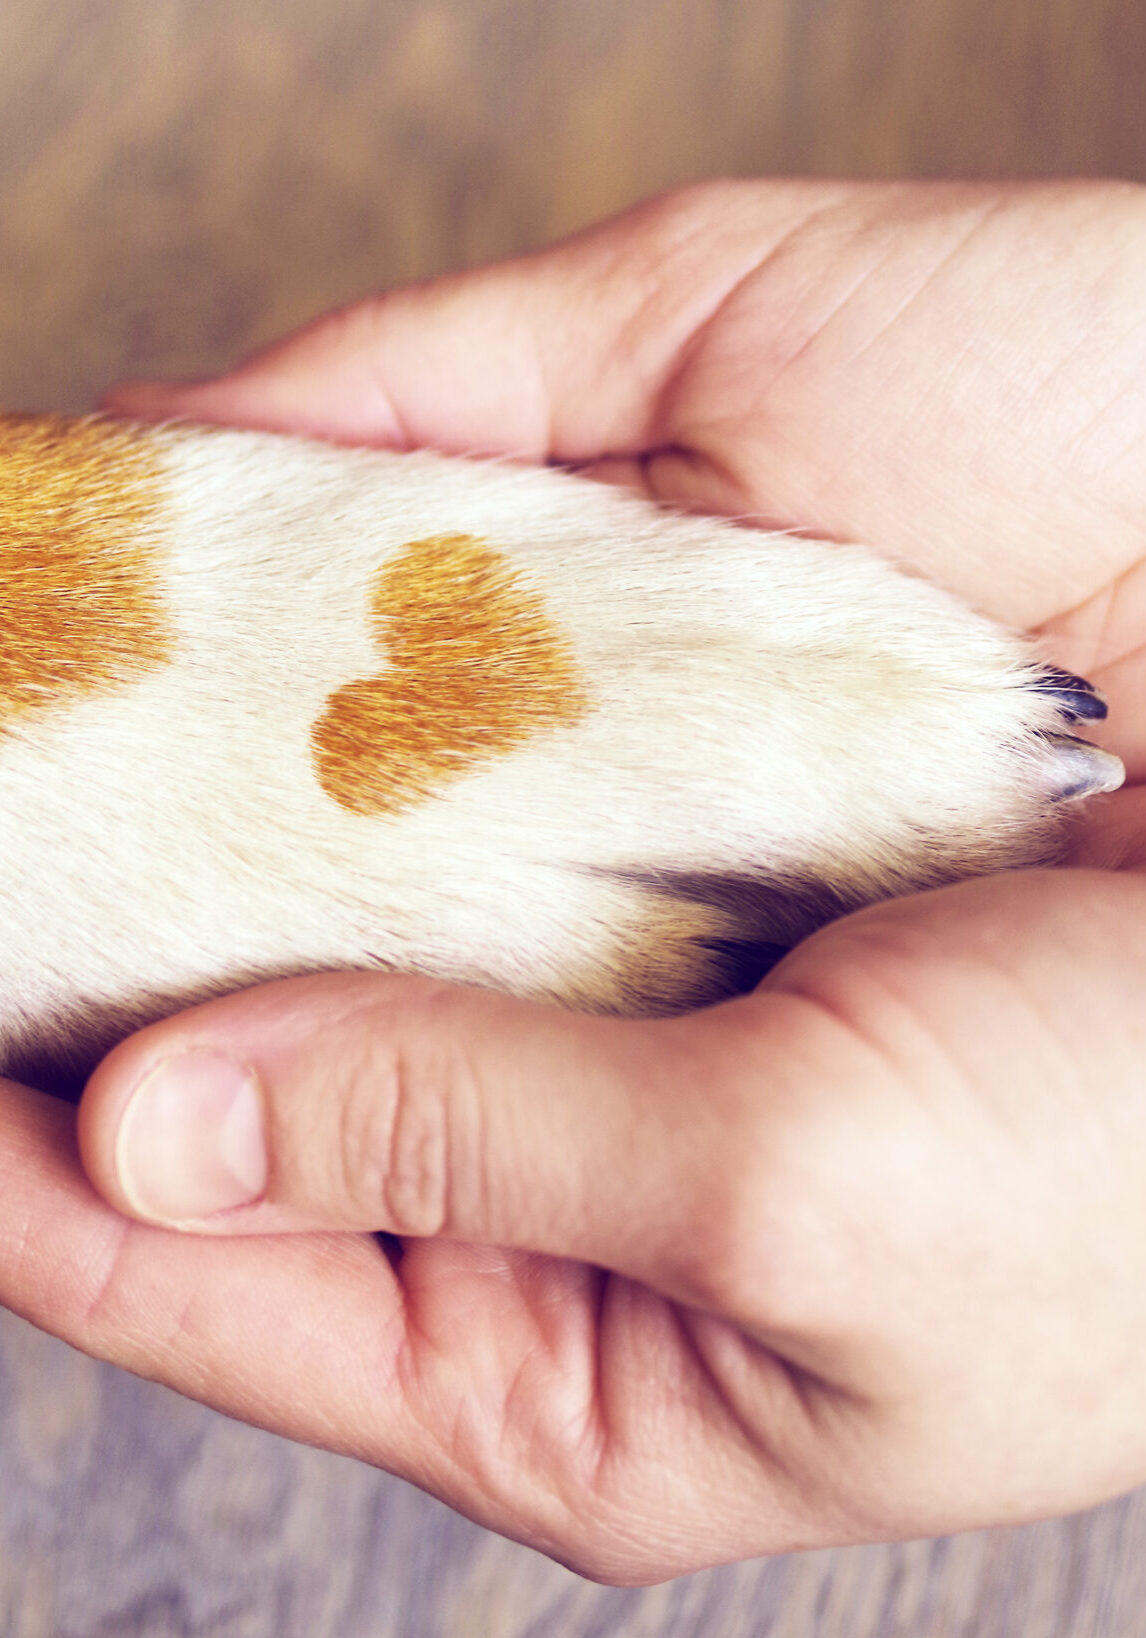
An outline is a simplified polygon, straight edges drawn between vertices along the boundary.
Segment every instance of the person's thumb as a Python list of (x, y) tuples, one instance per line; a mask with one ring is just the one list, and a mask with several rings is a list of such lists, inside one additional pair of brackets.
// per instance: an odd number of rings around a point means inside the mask
[(273, 983), (220, 999), (148, 1028), (115, 1049), (89, 1082), (79, 1116), (82, 1155), (93, 1184), (118, 1209), (142, 1220), (202, 1232), (242, 1234), (328, 1228), (462, 1239), (585, 1259), (682, 1292), (689, 1287), (697, 1224), (722, 1222), (733, 1171), (745, 1171), (745, 1145), (772, 1101), (758, 1061), (769, 1034), (760, 998), (741, 1028), (738, 1003), (678, 1020), (637, 1022), (594, 1018), (427, 980), (360, 974), (332, 974)]

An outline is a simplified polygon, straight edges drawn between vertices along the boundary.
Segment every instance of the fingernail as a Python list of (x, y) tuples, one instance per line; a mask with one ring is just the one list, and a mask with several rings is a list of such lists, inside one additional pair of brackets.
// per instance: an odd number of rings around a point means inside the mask
[(204, 1049), (159, 1062), (137, 1085), (121, 1120), (116, 1146), (118, 1180), (133, 1208), (141, 1215), (159, 1222), (174, 1223), (201, 1218), (257, 1200), (266, 1187), (268, 1165), (260, 1094), (251, 1071), (225, 1053)]

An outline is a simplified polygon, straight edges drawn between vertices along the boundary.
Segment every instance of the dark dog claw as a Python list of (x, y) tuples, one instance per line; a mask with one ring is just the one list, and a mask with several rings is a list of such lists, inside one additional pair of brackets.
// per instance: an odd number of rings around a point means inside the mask
[(1118, 757), (1088, 742), (1069, 735), (1052, 733), (1041, 736), (1049, 751), (1048, 770), (1050, 777), (1049, 797), (1056, 802), (1079, 800), (1085, 797), (1118, 789), (1125, 780), (1125, 769)]
[(1047, 667), (1042, 670), (1032, 685), (1034, 690), (1054, 700), (1063, 718), (1069, 722), (1104, 719), (1107, 714), (1106, 703), (1099, 691), (1087, 680), (1057, 667)]

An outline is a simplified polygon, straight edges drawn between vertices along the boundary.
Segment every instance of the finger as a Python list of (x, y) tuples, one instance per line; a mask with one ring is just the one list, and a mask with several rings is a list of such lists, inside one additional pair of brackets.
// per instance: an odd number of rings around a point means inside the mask
[[(694, 1356), (688, 1333), (650, 1293), (601, 1278), (593, 1269), (457, 1244), (419, 1243), (396, 1271), (370, 1237), (308, 1234), (217, 1239), (174, 1234), (123, 1219), (95, 1196), (77, 1164), (71, 1108), (0, 1080), (0, 1303), (83, 1350), (270, 1431), (375, 1463), (422, 1486), (480, 1522), (608, 1580), (658, 1579), (723, 1558), (827, 1540), (840, 1525), (815, 1521), (808, 1500), (819, 1481), (797, 1484), (768, 1457), (763, 1463), (721, 1401), (721, 1385)], [(783, 1417), (802, 1429), (807, 1416), (779, 1369), (753, 1352), (748, 1369), (766, 1382), (772, 1435)]]
[(788, 233), (840, 190), (835, 184), (718, 183), (678, 190), (540, 253), (385, 294), (320, 319), (216, 381), (193, 383), (125, 383), (109, 392), (105, 403), (114, 413), (150, 419), (180, 417), (312, 434), (342, 441), (577, 461), (653, 448), (661, 437), (657, 407), (689, 343), (733, 291)]
[[(165, 1233), (125, 1220), (97, 1197), (80, 1168), (71, 1107), (7, 1081), (0, 1081), (0, 1302), (38, 1326), (82, 1349), (248, 1420), (310, 1439), (328, 1438), (339, 1395), (360, 1393), (362, 1367), (348, 1372), (347, 1361), (366, 1362), (383, 1373), (401, 1344), (404, 1302), (392, 1271), (374, 1242), (353, 1236), (298, 1236), (223, 1244)], [(389, 1436), (401, 1450), (398, 1418)]]
[(751, 1141), (783, 1075), (760, 1076), (760, 1056), (779, 1056), (759, 1002), (750, 1023), (731, 1006), (685, 1020), (636, 1022), (592, 1018), (425, 980), (334, 974), (271, 984), (213, 1002), (152, 1027), (116, 1049), (91, 1079), (80, 1112), (80, 1142), (88, 1174), (113, 1206), (143, 1220), (212, 1233), (246, 1234), (320, 1228), (386, 1231), (403, 1236), (441, 1236), (587, 1260), (649, 1281), (670, 1295), (696, 1294), (688, 1271), (705, 1258), (695, 1225), (722, 1221), (734, 1155), (744, 1176), (752, 1175)]
[[(573, 1388), (554, 1370), (538, 1392), (536, 1412), (553, 1430), (547, 1449), (577, 1477), (577, 1450), (570, 1452), (566, 1400), (593, 1371), (594, 1349), (580, 1340), (593, 1305), (581, 1290), (585, 1272), (555, 1270), (551, 1296), (533, 1311), (520, 1277), (503, 1256), (459, 1246), (426, 1247), (441, 1254), (404, 1284), (375, 1240), (364, 1236), (316, 1234), (218, 1240), (170, 1233), (124, 1219), (96, 1196), (80, 1168), (71, 1107), (0, 1079), (0, 1304), (86, 1352), (269, 1431), (385, 1466), (485, 1523), (542, 1546), (577, 1537), (551, 1467), (540, 1477), (515, 1470), (502, 1420), (507, 1393), (503, 1372), (520, 1381), (521, 1362), (545, 1347), (558, 1347)], [(458, 1456), (457, 1426), (466, 1417), (488, 1435), (490, 1458)], [(496, 1469), (505, 1500), (488, 1480)], [(584, 1505), (576, 1516), (592, 1534)]]

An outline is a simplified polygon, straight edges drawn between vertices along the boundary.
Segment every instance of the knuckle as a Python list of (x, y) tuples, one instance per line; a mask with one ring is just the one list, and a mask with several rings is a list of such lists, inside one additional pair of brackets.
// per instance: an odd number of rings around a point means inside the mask
[(448, 1175), (447, 1112), (442, 1090), (401, 1048), (392, 1055), (385, 1104), (389, 1113), (385, 1142), (374, 1151), (380, 1168), (377, 1184), (387, 1229), (400, 1235), (427, 1236), (440, 1232), (448, 1220)]
[[(451, 1091), (449, 1067), (405, 1027), (399, 1032), (378, 1032), (391, 1038), (370, 1046), (367, 1063), (358, 1066), (342, 1104), (336, 1160), (340, 1173), (337, 1186), (362, 1225), (403, 1236), (424, 1237), (440, 1233), (450, 1219)], [(413, 1035), (415, 1045), (403, 1038)]]

